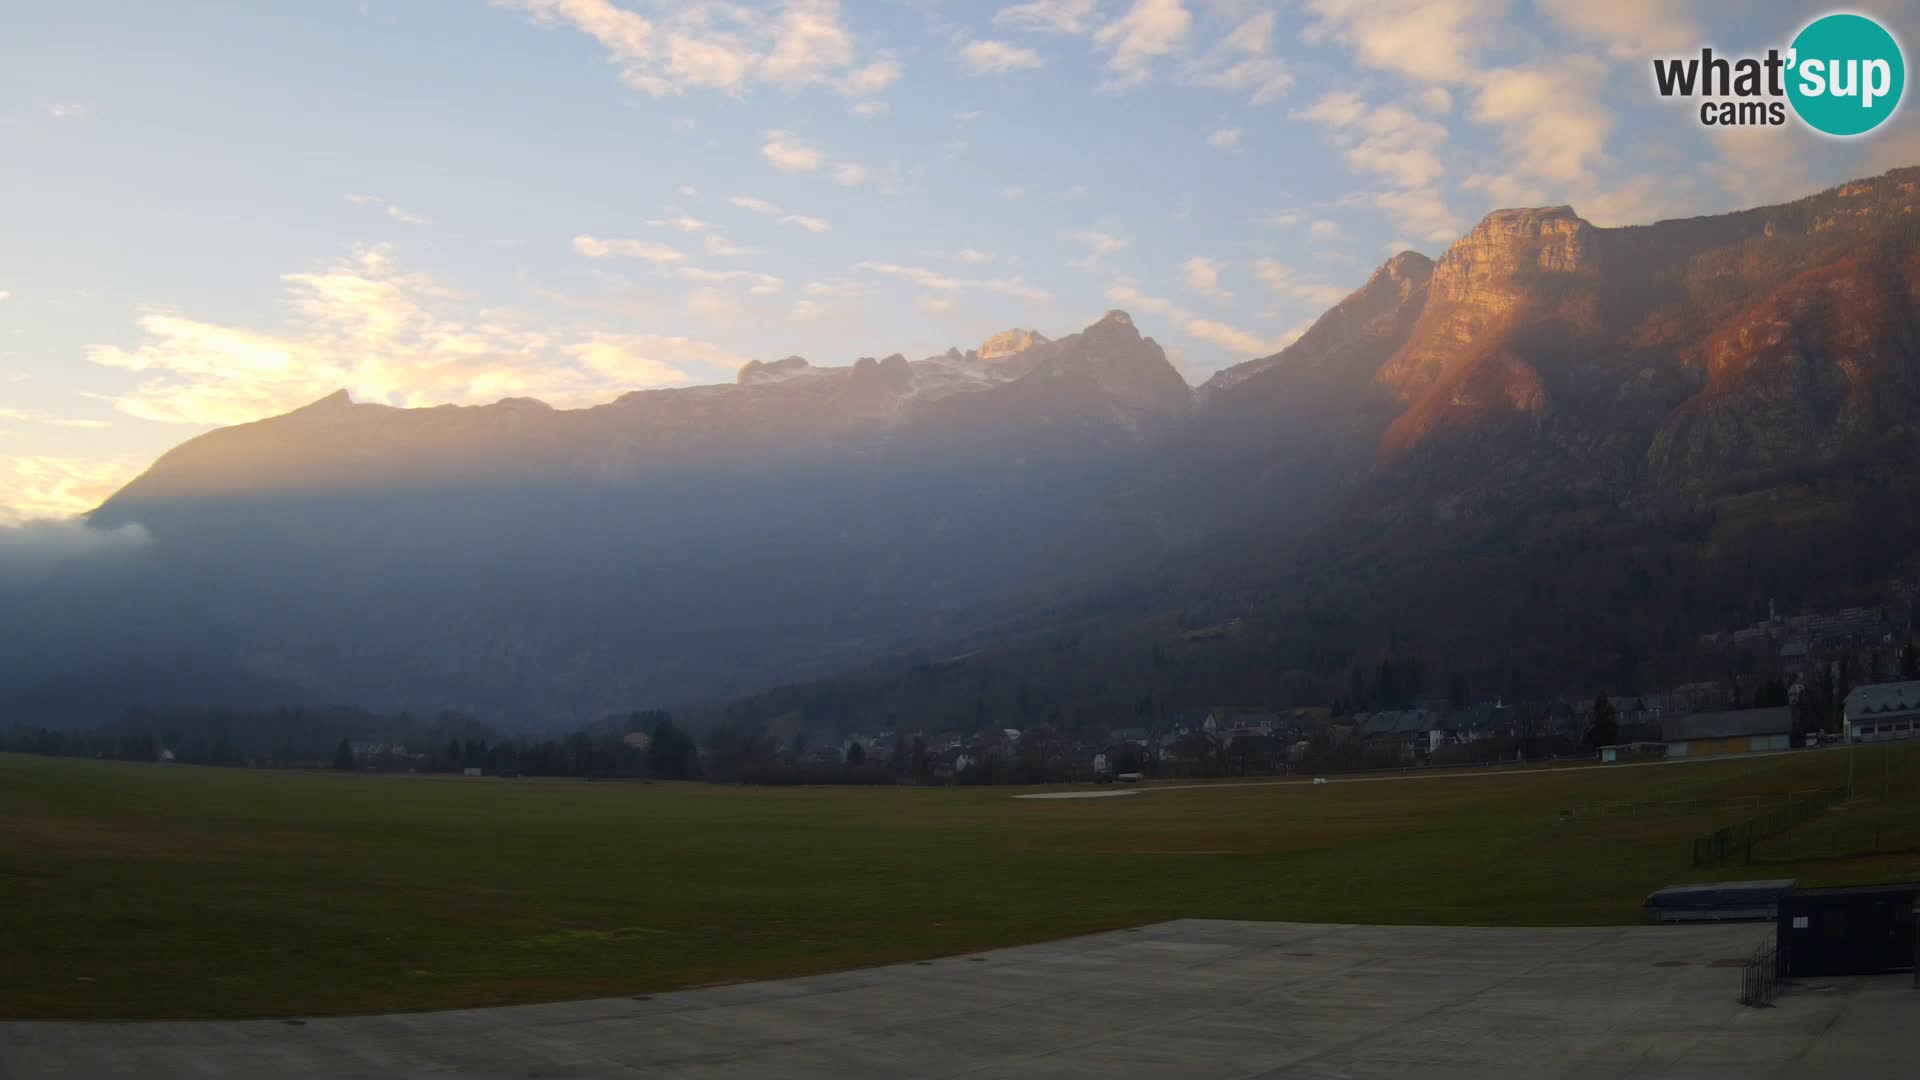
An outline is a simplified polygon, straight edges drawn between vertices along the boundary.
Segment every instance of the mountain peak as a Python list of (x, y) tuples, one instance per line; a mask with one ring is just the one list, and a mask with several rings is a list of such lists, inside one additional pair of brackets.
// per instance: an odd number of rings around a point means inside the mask
[(810, 367), (808, 360), (796, 355), (791, 355), (776, 361), (751, 361), (740, 369), (736, 377), (736, 384), (745, 386), (758, 383), (779, 381)]
[(341, 388), (295, 411), (304, 413), (350, 407), (355, 404), (347, 389)]
[(982, 360), (993, 360), (1017, 354), (1035, 346), (1048, 343), (1048, 339), (1038, 332), (1021, 328), (1012, 328), (994, 335), (981, 344), (976, 354)]
[(1093, 325), (1094, 327), (1108, 325), (1122, 326), (1130, 329), (1134, 328), (1134, 323), (1129, 314), (1123, 310), (1117, 309), (1111, 309), (1099, 320)]

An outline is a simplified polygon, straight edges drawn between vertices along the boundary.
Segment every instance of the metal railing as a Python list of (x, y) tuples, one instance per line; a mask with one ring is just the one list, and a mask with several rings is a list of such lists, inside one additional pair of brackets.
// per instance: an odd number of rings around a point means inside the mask
[(1692, 843), (1692, 866), (1709, 867), (1731, 861), (1737, 856), (1742, 863), (1752, 863), (1753, 844), (1787, 831), (1797, 825), (1826, 813), (1831, 807), (1844, 799), (1845, 791), (1833, 790), (1794, 798), (1774, 810), (1695, 839)]
[(1739, 1000), (1741, 1004), (1754, 1007), (1769, 1007), (1776, 998), (1783, 976), (1783, 965), (1780, 964), (1776, 945), (1760, 945), (1742, 967), (1742, 982)]

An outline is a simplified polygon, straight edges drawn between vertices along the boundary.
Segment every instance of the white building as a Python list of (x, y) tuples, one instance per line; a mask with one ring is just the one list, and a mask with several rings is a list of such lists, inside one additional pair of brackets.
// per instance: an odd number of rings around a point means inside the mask
[(1844, 737), (1847, 742), (1870, 742), (1920, 737), (1920, 680), (1865, 685), (1854, 688), (1843, 701)]

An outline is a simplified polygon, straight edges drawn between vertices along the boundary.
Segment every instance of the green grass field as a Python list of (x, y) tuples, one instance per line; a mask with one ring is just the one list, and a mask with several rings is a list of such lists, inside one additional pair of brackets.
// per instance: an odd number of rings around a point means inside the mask
[[(780, 789), (261, 772), (0, 756), (0, 1017), (201, 1017), (380, 1012), (626, 994), (923, 958), (1189, 916), (1400, 923), (1581, 924), (1636, 922), (1644, 894), (1664, 884), (1718, 878), (1796, 876), (1817, 885), (1920, 877), (1920, 856), (1877, 855), (1695, 871), (1688, 866), (1689, 838), (1750, 814), (1738, 804), (1844, 782), (1845, 753), (1828, 752), (1698, 764), (1329, 784), (1149, 791), (1130, 798), (1059, 801), (1012, 800), (1005, 789)], [(1916, 776), (1920, 746), (1899, 750), (1897, 776)]]

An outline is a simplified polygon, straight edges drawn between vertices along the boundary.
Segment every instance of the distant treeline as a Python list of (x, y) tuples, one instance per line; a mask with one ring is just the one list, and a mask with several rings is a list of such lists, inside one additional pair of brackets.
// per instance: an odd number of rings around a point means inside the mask
[[(242, 767), (363, 769), (383, 771), (454, 772), (469, 769), (534, 776), (694, 778), (700, 774), (694, 739), (679, 730), (665, 711), (635, 713), (598, 724), (594, 729), (547, 736), (505, 736), (471, 716), (449, 711), (425, 719), (407, 714), (381, 714), (351, 706), (256, 708), (178, 706), (132, 709), (114, 723), (93, 729), (65, 730), (17, 725), (0, 731), (0, 752)], [(636, 740), (627, 737), (643, 730), (648, 738)]]

